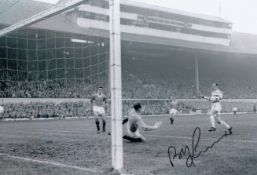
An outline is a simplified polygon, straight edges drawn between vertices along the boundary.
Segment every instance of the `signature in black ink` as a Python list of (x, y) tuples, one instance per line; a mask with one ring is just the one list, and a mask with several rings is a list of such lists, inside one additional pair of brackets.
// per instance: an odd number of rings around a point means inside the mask
[(220, 137), (209, 146), (208, 146), (203, 150), (201, 150), (197, 152), (197, 149), (200, 141), (201, 135), (201, 129), (198, 127), (196, 127), (193, 133), (192, 137), (192, 141), (191, 150), (189, 149), (191, 148), (187, 145), (181, 148), (179, 152), (177, 152), (177, 149), (173, 146), (169, 146), (168, 150), (168, 154), (171, 166), (174, 167), (174, 165), (173, 160), (176, 158), (181, 159), (188, 154), (188, 156), (186, 160), (186, 166), (189, 167), (195, 167), (194, 159), (198, 158), (201, 154), (206, 152), (210, 149), (214, 147), (214, 145), (221, 141), (223, 138), (229, 135), (230, 135), (227, 131)]

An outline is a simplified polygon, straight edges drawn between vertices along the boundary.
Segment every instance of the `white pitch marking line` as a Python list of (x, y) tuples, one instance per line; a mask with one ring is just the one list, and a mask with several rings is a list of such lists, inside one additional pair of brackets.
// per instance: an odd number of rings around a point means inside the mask
[[(172, 136), (168, 136), (152, 135), (144, 135), (146, 136), (153, 137), (166, 138), (170, 138), (181, 139), (192, 140), (192, 137)], [(232, 139), (234, 140), (230, 139), (226, 139), (222, 141), (228, 142), (232, 142), (245, 143), (257, 143), (257, 141), (253, 140), (244, 140)], [(201, 138), (201, 140), (208, 141), (215, 141), (218, 139), (211, 139), (205, 138)]]
[(0, 156), (6, 156), (13, 159), (25, 161), (30, 162), (44, 164), (60, 167), (62, 167), (66, 168), (79, 170), (93, 173), (99, 173), (99, 171), (93, 169), (87, 168), (71, 165), (64, 164), (51, 161), (46, 161), (34, 159), (30, 158), (14, 156), (8, 154), (2, 153), (0, 153)]

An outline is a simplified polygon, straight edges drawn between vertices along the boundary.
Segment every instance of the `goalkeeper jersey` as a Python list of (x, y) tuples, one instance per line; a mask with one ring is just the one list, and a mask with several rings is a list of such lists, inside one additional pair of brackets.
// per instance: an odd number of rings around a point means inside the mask
[(132, 130), (130, 129), (136, 126), (138, 130), (140, 126), (141, 127), (142, 127), (146, 126), (142, 118), (141, 117), (140, 113), (139, 115), (134, 109), (130, 111), (128, 117), (127, 129), (130, 131)]

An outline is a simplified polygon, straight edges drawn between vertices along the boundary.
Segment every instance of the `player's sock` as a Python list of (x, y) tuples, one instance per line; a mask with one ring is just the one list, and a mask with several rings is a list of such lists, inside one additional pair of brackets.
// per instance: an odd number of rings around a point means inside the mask
[(211, 127), (214, 128), (215, 128), (215, 118), (212, 114), (210, 117)]
[(219, 122), (227, 128), (227, 129), (231, 128), (225, 121), (221, 121)]
[(99, 122), (99, 120), (96, 120), (97, 133), (99, 133), (100, 129)]
[(106, 122), (104, 119), (103, 122), (102, 131), (105, 132)]

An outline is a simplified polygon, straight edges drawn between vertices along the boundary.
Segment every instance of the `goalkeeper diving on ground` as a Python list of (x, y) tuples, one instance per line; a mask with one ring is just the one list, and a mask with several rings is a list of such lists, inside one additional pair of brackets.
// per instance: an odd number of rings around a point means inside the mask
[(125, 135), (124, 134), (123, 139), (133, 142), (142, 142), (146, 141), (146, 139), (139, 131), (139, 129), (141, 129), (145, 131), (150, 131), (158, 129), (161, 126), (162, 122), (157, 122), (152, 126), (145, 124), (141, 116), (141, 113), (142, 107), (140, 103), (135, 103), (137, 104), (134, 104), (133, 108), (129, 113), (128, 117), (127, 118), (123, 120), (123, 124), (127, 123), (127, 135)]

